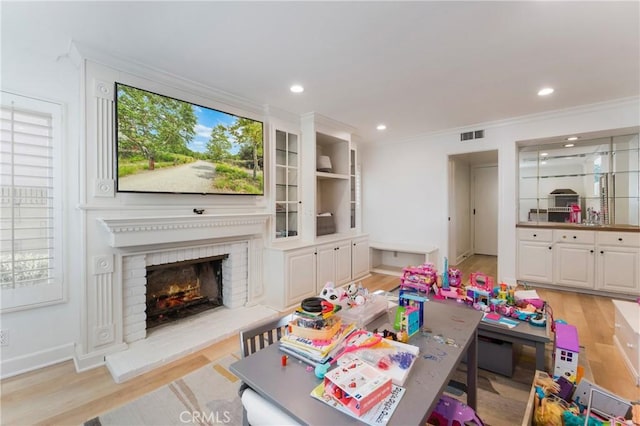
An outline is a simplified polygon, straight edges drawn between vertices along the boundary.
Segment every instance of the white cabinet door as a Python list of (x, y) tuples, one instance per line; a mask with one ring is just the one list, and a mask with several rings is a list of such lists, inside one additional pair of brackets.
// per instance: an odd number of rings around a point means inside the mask
[(629, 294), (640, 294), (640, 249), (637, 247), (627, 247), (605, 246), (601, 245), (597, 247), (596, 259), (597, 288), (617, 292), (621, 292)]
[(559, 243), (555, 245), (553, 261), (554, 267), (554, 281), (556, 284), (582, 288), (594, 288), (594, 253), (595, 249), (593, 245), (565, 243)]
[(351, 251), (352, 259), (352, 279), (357, 279), (365, 275), (369, 272), (370, 262), (370, 257), (369, 242), (368, 238), (359, 239), (353, 240), (352, 245), (352, 253)]
[(302, 299), (316, 295), (316, 279), (315, 275), (316, 267), (316, 257), (314, 248), (306, 248), (290, 252), (286, 256), (286, 261), (287, 275), (285, 280), (286, 290), (286, 298), (285, 305), (289, 305), (300, 302)]
[(325, 245), (317, 246), (317, 261), (316, 284), (316, 290), (318, 294), (327, 282), (332, 282), (337, 285), (339, 285), (335, 282), (336, 272), (336, 246), (333, 244), (329, 244)]
[(336, 287), (340, 286), (347, 283), (351, 280), (351, 244), (350, 240), (345, 240), (323, 245), (317, 247), (317, 261), (316, 284), (316, 290), (319, 292), (325, 285), (329, 281), (334, 283)]
[(352, 241), (348, 240), (337, 244), (335, 252), (336, 257), (335, 280), (336, 286), (340, 286), (346, 284), (351, 281), (351, 242)]
[(545, 283), (551, 283), (553, 278), (552, 259), (552, 245), (550, 242), (524, 241), (520, 240), (518, 246), (518, 252), (517, 256), (518, 260), (518, 280)]

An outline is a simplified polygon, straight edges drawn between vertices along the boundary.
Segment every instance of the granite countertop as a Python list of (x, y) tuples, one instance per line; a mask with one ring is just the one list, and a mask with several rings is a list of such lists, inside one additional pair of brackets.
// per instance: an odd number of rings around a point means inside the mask
[(521, 222), (516, 224), (516, 228), (531, 228), (554, 229), (584, 230), (602, 231), (625, 232), (640, 232), (640, 227), (631, 225), (590, 225), (582, 224), (564, 223), (542, 222)]

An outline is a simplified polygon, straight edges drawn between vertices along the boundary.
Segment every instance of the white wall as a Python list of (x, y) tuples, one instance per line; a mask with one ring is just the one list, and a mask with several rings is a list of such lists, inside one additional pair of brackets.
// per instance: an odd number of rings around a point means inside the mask
[(82, 252), (80, 232), (80, 216), (78, 208), (79, 199), (80, 105), (80, 70), (69, 57), (57, 57), (66, 53), (53, 51), (46, 54), (15, 43), (2, 43), (2, 90), (55, 102), (63, 106), (64, 145), (63, 150), (64, 189), (63, 193), (64, 215), (64, 284), (68, 300), (55, 305), (8, 313), (0, 314), (1, 329), (9, 331), (9, 345), (1, 348), (1, 376), (4, 377), (39, 366), (49, 364), (72, 357), (75, 344), (79, 340), (80, 326), (80, 303), (81, 269), (77, 264), (78, 254)]
[(394, 143), (371, 145), (362, 144), (360, 148), (363, 166), (363, 231), (369, 233), (372, 240), (390, 243), (437, 245), (440, 254), (448, 253), (447, 210), (449, 193), (447, 167), (449, 155), (475, 151), (498, 149), (499, 183), (498, 281), (515, 282), (516, 239), (515, 232), (517, 209), (517, 141), (636, 126), (640, 125), (640, 101), (636, 98), (537, 115), (499, 123), (474, 124), (473, 129), (486, 129), (485, 139), (461, 142), (458, 133), (472, 129), (455, 129), (450, 132), (428, 135)]

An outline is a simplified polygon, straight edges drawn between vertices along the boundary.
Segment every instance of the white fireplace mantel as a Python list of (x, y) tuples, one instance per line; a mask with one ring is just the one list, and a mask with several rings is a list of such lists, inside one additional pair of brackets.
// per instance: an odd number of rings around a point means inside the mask
[(146, 245), (172, 243), (241, 236), (248, 235), (262, 235), (265, 230), (265, 225), (270, 216), (269, 214), (253, 213), (249, 214), (201, 215), (133, 218), (109, 219), (97, 219), (102, 223), (109, 233), (109, 246), (116, 248), (122, 248)]

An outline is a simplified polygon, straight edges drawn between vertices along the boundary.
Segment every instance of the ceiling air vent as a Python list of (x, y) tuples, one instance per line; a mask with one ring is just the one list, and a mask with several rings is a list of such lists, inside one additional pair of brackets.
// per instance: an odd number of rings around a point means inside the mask
[(460, 134), (460, 139), (461, 141), (465, 141), (469, 140), (476, 139), (484, 138), (484, 130), (475, 130), (477, 131), (473, 131), (465, 132)]

